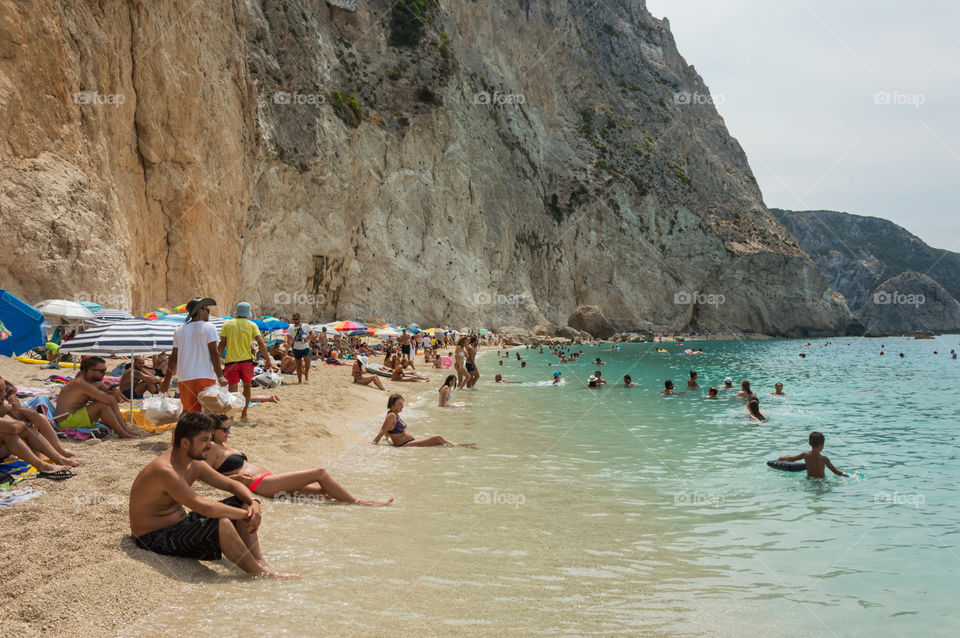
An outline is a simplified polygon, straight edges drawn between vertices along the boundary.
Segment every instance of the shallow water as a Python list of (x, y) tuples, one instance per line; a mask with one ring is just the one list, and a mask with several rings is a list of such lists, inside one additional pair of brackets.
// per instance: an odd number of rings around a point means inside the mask
[[(304, 575), (294, 582), (241, 579), (232, 568), (218, 565), (205, 576), (204, 595), (130, 630), (133, 635), (168, 630), (300, 635), (393, 634), (600, 634), (741, 635), (743, 631), (854, 636), (902, 634), (955, 635), (960, 625), (951, 609), (960, 577), (956, 401), (960, 364), (946, 355), (960, 340), (952, 335), (935, 340), (853, 339), (802, 341), (701, 342), (704, 355), (685, 355), (672, 343), (662, 355), (649, 344), (626, 344), (620, 353), (584, 346), (584, 359), (603, 358), (609, 364), (553, 364), (556, 358), (520, 349), (528, 364), (482, 356), (480, 389), (453, 394), (466, 408), (436, 409), (436, 382), (408, 387), (404, 418), (415, 435), (440, 434), (455, 442), (478, 442), (480, 449), (402, 449), (358, 443), (327, 469), (358, 496), (398, 498), (389, 508), (266, 502), (262, 543), (275, 566)], [(815, 480), (767, 468), (765, 460), (806, 450), (810, 430), (826, 434), (826, 453), (838, 468), (864, 476)], [(707, 384), (720, 385), (727, 376), (751, 379), (769, 421), (758, 425), (746, 418), (743, 401), (722, 392), (720, 401), (704, 400)], [(611, 384), (598, 390), (585, 389), (586, 377), (598, 368)], [(351, 426), (371, 440), (380, 423), (378, 419)], [(558, 368), (568, 381), (561, 387), (538, 385)], [(688, 369), (699, 370), (702, 388), (690, 392), (685, 386)], [(664, 379), (672, 377), (681, 393), (671, 398), (659, 395)], [(627, 372), (640, 386), (630, 389), (613, 385)], [(775, 381), (785, 382), (787, 397), (768, 396)], [(496, 371), (523, 384), (491, 384)]]

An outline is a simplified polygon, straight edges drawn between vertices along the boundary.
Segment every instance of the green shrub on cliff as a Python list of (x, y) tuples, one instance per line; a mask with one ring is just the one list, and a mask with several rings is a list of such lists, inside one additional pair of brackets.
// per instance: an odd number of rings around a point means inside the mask
[(430, 19), (430, 14), (437, 8), (437, 0), (398, 0), (393, 6), (390, 27), (390, 44), (394, 46), (417, 46), (423, 31), (423, 27)]

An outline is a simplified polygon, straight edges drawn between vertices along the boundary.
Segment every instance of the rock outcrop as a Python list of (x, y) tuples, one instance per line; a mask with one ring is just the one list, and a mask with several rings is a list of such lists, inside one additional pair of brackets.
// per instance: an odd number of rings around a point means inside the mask
[(863, 306), (860, 318), (865, 326), (867, 336), (898, 335), (913, 332), (960, 333), (960, 303), (935, 281), (927, 275), (908, 271), (884, 282), (873, 291)]
[(887, 280), (908, 271), (923, 272), (944, 287), (953, 298), (960, 298), (960, 254), (933, 248), (905, 229), (888, 220), (833, 211), (794, 211), (770, 209), (795, 237), (799, 245), (817, 264), (826, 276), (831, 287), (843, 294), (851, 311), (857, 313), (862, 309), (876, 288)]
[(527, 329), (516, 326), (504, 326), (496, 330), (498, 336), (503, 339), (506, 345), (512, 346), (521, 345), (526, 345), (538, 343), (542, 338)]
[(586, 332), (599, 339), (608, 339), (615, 333), (615, 329), (599, 307), (594, 305), (584, 305), (578, 307), (568, 320), (568, 325), (573, 328), (580, 331)]
[(601, 12), (588, 0), (506, 2), (360, 0), (352, 13), (315, 0), (240, 2), (197, 0), (18, 3), (0, 0), (0, 127), (0, 209), (7, 231), (0, 236), (0, 273), (8, 288), (30, 299), (75, 295), (140, 312), (205, 294), (226, 308), (243, 298), (262, 311), (286, 316), (297, 310), (312, 320), (379, 315), (395, 320), (470, 325), (561, 323), (580, 305), (598, 305), (614, 326), (650, 325), (660, 330), (699, 328), (779, 334), (843, 332), (850, 315), (814, 264), (767, 211), (743, 151), (727, 131), (700, 76), (680, 56), (666, 21), (655, 20), (640, 0), (606, 3)]

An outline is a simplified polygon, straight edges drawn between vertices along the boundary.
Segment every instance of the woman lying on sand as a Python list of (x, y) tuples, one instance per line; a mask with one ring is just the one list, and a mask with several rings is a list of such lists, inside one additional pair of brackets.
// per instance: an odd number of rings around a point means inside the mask
[(355, 498), (333, 479), (325, 469), (319, 467), (308, 470), (275, 474), (264, 468), (249, 462), (245, 454), (228, 446), (226, 442), (231, 428), (231, 419), (224, 415), (213, 415), (217, 423), (210, 449), (205, 460), (212, 467), (220, 473), (244, 484), (254, 493), (270, 498), (280, 495), (298, 495), (328, 498), (346, 503), (375, 506), (387, 505), (392, 502), (392, 498), (387, 501), (376, 501)]
[(403, 397), (399, 394), (392, 394), (389, 398), (387, 403), (388, 411), (382, 426), (372, 443), (377, 445), (382, 437), (388, 436), (395, 447), (441, 446), (456, 447), (468, 447), (477, 448), (476, 444), (471, 443), (465, 444), (453, 444), (437, 434), (423, 439), (417, 439), (411, 434), (406, 431), (406, 425), (399, 415), (403, 408)]
[(383, 391), (386, 391), (378, 376), (372, 374), (365, 376), (363, 373), (365, 370), (363, 363), (358, 357), (352, 367), (352, 371), (353, 383), (364, 385), (369, 385), (372, 383), (378, 388)]

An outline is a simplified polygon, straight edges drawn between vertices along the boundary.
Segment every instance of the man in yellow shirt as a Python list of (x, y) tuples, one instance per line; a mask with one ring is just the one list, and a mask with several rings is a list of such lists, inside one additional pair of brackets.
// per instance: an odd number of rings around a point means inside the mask
[(235, 318), (226, 322), (221, 329), (218, 349), (221, 354), (226, 353), (223, 373), (229, 385), (229, 390), (235, 393), (241, 381), (243, 385), (243, 394), (246, 400), (240, 419), (247, 419), (247, 411), (251, 398), (251, 382), (254, 376), (254, 363), (251, 346), (255, 340), (265, 359), (267, 369), (273, 369), (271, 358), (257, 326), (249, 320), (251, 313), (250, 303), (240, 302), (236, 306)]

